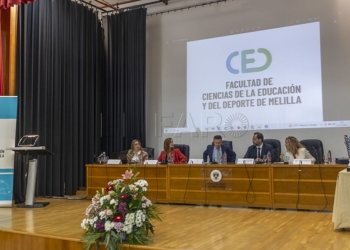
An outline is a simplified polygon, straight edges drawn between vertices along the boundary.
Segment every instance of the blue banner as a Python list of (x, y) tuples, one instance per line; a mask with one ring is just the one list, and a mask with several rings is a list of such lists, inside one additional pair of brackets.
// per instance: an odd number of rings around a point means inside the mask
[(17, 115), (17, 97), (12, 97), (12, 96), (10, 97), (0, 97), (0, 119), (16, 119)]
[(15, 140), (16, 125), (17, 109), (17, 97), (11, 97), (5, 96), (0, 98), (0, 206), (12, 206), (13, 180), (14, 156), (14, 152), (10, 150), (6, 150), (6, 148), (14, 147), (16, 145)]

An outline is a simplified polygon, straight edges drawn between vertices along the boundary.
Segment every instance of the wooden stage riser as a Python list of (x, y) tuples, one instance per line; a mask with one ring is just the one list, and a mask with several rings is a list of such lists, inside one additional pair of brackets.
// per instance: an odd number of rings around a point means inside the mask
[(27, 250), (38, 249), (63, 250), (61, 249), (79, 250), (83, 249), (84, 243), (77, 240), (70, 240), (53, 238), (41, 236), (27, 234), (21, 233), (0, 231), (0, 235), (1, 249)]
[[(1, 249), (22, 250), (31, 250), (36, 249), (41, 250), (82, 250), (85, 242), (75, 239), (63, 239), (34, 235), (27, 234), (19, 232), (8, 232), (0, 230), (0, 237)], [(164, 248), (161, 248), (149, 246), (145, 246), (131, 245), (126, 244), (122, 246), (122, 250), (140, 250), (144, 249), (149, 250), (164, 250)], [(106, 249), (105, 244), (100, 244), (98, 249)], [(96, 249), (95, 247), (91, 249)]]

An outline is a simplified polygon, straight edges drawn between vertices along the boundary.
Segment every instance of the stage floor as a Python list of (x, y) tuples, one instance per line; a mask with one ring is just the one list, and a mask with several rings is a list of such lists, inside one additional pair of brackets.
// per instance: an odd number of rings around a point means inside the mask
[[(162, 222), (154, 221), (155, 229), (154, 242), (150, 245), (143, 247), (137, 247), (137, 249), (263, 249), (350, 249), (350, 231), (334, 231), (331, 212), (322, 212), (287, 210), (277, 210), (250, 208), (185, 205), (158, 204), (161, 211)], [(49, 206), (42, 208), (0, 208), (0, 233), (16, 233), (22, 235), (34, 235), (56, 239), (79, 241), (83, 232), (80, 226), (86, 207), (90, 204), (90, 200), (58, 199), (50, 199), (36, 198), (37, 202), (50, 202)], [(8, 241), (12, 239), (6, 236)], [(125, 249), (135, 249), (126, 247)], [(4, 237), (0, 238), (3, 242)]]

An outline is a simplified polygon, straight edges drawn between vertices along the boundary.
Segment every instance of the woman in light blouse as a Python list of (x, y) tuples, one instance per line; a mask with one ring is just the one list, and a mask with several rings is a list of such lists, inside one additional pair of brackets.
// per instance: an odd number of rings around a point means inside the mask
[[(289, 157), (289, 158), (288, 162), (291, 164), (293, 163), (294, 159), (311, 159), (311, 160), (313, 164), (316, 160), (315, 159), (305, 147), (305, 146), (300, 143), (296, 138), (292, 136), (288, 136), (285, 141), (285, 146), (287, 150), (285, 156)], [(281, 155), (281, 161), (285, 160), (284, 159), (284, 155), (282, 153)]]
[(131, 149), (128, 150), (127, 157), (127, 162), (130, 163), (141, 163), (141, 164), (146, 160), (148, 160), (148, 153), (142, 149), (141, 144), (139, 140), (133, 140), (131, 144)]

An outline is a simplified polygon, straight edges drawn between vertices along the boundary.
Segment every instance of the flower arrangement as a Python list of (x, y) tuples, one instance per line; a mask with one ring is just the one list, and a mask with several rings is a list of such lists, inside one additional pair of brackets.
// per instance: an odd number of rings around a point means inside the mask
[(159, 212), (156, 206), (148, 199), (144, 195), (147, 190), (148, 184), (146, 180), (136, 180), (138, 173), (134, 174), (135, 168), (130, 168), (122, 175), (124, 179), (118, 179), (108, 183), (106, 190), (107, 194), (104, 194), (103, 188), (101, 194), (98, 190), (96, 194), (92, 199), (92, 202), (86, 210), (86, 214), (87, 218), (83, 219), (81, 226), (86, 231), (83, 235), (83, 240), (86, 241), (84, 248), (89, 249), (95, 245), (98, 249), (99, 242), (104, 243), (109, 250), (122, 249), (123, 240), (130, 244), (141, 245), (147, 245), (151, 240), (148, 234), (150, 230), (154, 234), (153, 226), (150, 220), (161, 220), (159, 216)]

